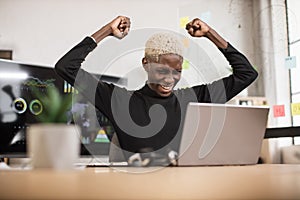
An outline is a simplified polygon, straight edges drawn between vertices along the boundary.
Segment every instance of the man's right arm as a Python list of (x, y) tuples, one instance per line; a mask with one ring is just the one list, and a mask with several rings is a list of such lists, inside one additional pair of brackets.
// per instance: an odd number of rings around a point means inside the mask
[[(57, 74), (61, 76), (65, 80), (76, 88), (80, 92), (93, 104), (102, 111), (103, 108), (110, 108), (110, 94), (114, 87), (114, 85), (104, 83), (100, 81), (91, 74), (80, 68), (84, 61), (86, 57), (97, 45), (103, 39), (108, 36), (113, 36), (119, 39), (121, 39), (126, 36), (129, 30), (130, 24), (129, 18), (125, 17), (119, 16), (93, 34), (91, 37), (87, 37), (68, 52), (56, 63), (55, 68)], [(95, 103), (95, 99), (97, 100)]]
[(94, 49), (95, 49), (97, 45), (94, 40), (90, 37), (86, 37), (85, 39), (75, 46), (60, 59), (55, 65), (55, 69), (58, 75), (59, 75), (65, 80), (69, 83), (74, 86), (75, 81), (79, 70), (81, 70), (85, 74), (84, 70), (80, 69), (81, 65), (85, 59), (88, 54)]
[(61, 76), (64, 80), (71, 84), (83, 96), (104, 114), (110, 113), (110, 104), (111, 92), (113, 91), (114, 85), (105, 83), (101, 81), (93, 75), (86, 71), (81, 69), (81, 65), (84, 60), (89, 53), (97, 46), (93, 38), (89, 37), (85, 37), (80, 43), (75, 46), (68, 52), (56, 63), (55, 68), (57, 74)]
[(130, 19), (126, 17), (122, 16), (118, 16), (113, 20), (109, 23), (104, 26), (94, 33), (91, 37), (87, 37), (81, 42), (74, 47), (57, 62), (55, 66), (56, 71), (60, 76), (71, 84), (74, 85), (75, 80), (82, 63), (85, 59), (88, 54), (96, 47), (98, 43), (108, 36), (113, 36), (119, 39), (123, 38), (128, 34), (130, 27)]

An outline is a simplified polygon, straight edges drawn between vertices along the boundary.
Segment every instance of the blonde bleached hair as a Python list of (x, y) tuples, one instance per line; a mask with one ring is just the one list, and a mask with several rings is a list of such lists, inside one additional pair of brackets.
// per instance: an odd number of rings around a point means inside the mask
[(145, 45), (145, 58), (152, 60), (150, 61), (158, 62), (159, 60), (160, 55), (169, 54), (175, 54), (180, 56), (183, 57), (183, 45), (179, 37), (173, 34), (165, 32), (160, 32), (162, 33), (157, 33), (151, 36), (147, 41)]

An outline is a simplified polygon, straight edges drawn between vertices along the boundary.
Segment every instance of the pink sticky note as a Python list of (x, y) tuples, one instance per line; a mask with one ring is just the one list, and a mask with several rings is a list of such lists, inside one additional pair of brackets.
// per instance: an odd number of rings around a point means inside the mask
[(274, 105), (273, 107), (273, 111), (274, 117), (284, 117), (285, 115), (285, 109), (284, 105)]

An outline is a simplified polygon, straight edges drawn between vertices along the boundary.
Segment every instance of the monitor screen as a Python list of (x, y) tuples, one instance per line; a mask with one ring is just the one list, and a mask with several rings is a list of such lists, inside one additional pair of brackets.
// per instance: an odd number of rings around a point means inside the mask
[[(53, 86), (57, 88), (61, 95), (76, 95), (76, 101), (73, 101), (72, 108), (67, 112), (72, 113), (68, 119), (69, 124), (73, 121), (72, 116), (77, 116), (76, 123), (81, 129), (81, 155), (108, 155), (110, 142), (109, 137), (115, 132), (107, 118), (83, 97), (80, 96), (72, 86), (57, 75), (53, 68), (14, 62), (0, 59), (0, 157), (26, 157), (26, 131), (29, 126), (35, 123), (40, 123), (37, 117), (42, 111), (42, 107), (47, 105), (41, 105), (38, 99), (34, 98), (33, 91), (37, 90), (47, 90), (48, 87)], [(94, 74), (104, 81), (114, 83), (126, 86), (126, 80), (118, 77)]]

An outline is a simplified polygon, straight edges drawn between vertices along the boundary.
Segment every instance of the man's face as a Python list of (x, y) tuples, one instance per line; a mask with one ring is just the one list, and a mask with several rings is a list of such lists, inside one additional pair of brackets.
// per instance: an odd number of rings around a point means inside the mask
[(163, 97), (167, 97), (168, 96), (172, 93), (173, 89), (181, 78), (182, 64), (183, 60), (180, 56), (173, 54), (164, 54), (166, 55), (161, 55), (158, 63), (151, 62), (147, 62), (144, 66), (148, 74), (148, 83), (149, 87), (153, 90), (159, 95)]

